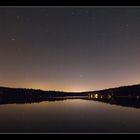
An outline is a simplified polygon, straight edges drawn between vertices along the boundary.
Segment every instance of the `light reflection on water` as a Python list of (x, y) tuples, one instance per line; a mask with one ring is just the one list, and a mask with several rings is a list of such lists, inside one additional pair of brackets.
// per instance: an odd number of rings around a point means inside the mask
[(29, 104), (24, 104), (2, 105), (0, 107), (0, 132), (30, 132), (35, 133), (39, 132), (52, 133), (62, 132), (73, 133), (79, 132), (84, 133), (92, 133), (110, 132), (140, 132), (140, 109), (130, 108), (123, 107), (104, 103), (91, 100), (75, 99), (68, 100), (59, 101), (51, 102), (47, 102), (49, 101), (39, 103)]

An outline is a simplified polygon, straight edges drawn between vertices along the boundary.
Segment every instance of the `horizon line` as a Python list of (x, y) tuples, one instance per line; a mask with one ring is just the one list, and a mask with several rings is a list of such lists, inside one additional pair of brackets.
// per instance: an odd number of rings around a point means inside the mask
[(60, 92), (67, 92), (65, 93), (70, 92), (83, 93), (90, 92), (94, 92), (103, 90), (107, 90), (117, 88), (125, 87), (136, 86), (140, 85), (140, 84), (130, 84), (132, 85), (129, 84), (127, 85), (120, 86), (114, 87), (110, 87), (96, 90), (92, 90), (88, 91), (89, 90), (85, 91), (68, 91), (58, 90), (52, 89), (54, 90), (46, 90), (48, 89), (44, 90), (46, 89), (35, 88), (31, 88), (19, 87), (12, 87), (8, 86), (10, 87), (6, 86), (0, 86), (0, 88), (6, 88), (17, 89), (21, 89), (34, 90), (40, 90), (46, 92), (46, 91), (50, 91), (51, 93), (51, 91)]

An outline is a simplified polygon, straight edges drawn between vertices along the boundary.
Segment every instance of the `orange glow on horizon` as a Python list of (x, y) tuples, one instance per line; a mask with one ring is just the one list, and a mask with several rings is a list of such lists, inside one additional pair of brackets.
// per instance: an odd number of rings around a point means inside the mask
[(48, 84), (46, 87), (46, 85), (34, 83), (35, 84), (27, 83), (20, 84), (14, 83), (16, 84), (10, 83), (12, 84), (8, 84), (0, 85), (4, 87), (18, 88), (22, 88), (37, 89), (49, 91), (57, 91), (72, 92), (80, 92), (93, 91), (105, 89), (118, 87), (122, 86), (126, 86), (140, 84), (138, 83), (134, 83), (130, 84), (132, 83), (124, 84), (123, 85), (121, 84), (117, 85), (117, 84), (113, 86), (114, 85), (107, 86), (103, 85), (105, 86), (99, 87), (97, 86), (93, 88), (92, 89), (86, 86), (87, 85), (83, 86), (85, 85), (81, 86), (80, 85), (78, 86), (74, 86), (70, 85), (72, 86), (68, 85), (70, 86), (65, 85), (65, 86), (58, 84), (60, 85), (56, 84), (56, 85), (54, 84), (50, 85), (52, 84)]

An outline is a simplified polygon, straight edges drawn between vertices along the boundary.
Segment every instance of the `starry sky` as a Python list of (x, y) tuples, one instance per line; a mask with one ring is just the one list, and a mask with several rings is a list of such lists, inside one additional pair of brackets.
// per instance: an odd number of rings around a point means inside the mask
[(68, 91), (88, 91), (120, 86), (138, 84), (140, 83), (140, 38), (140, 7), (65, 7), (0, 7), (0, 86), (19, 87), (33, 88), (38, 89)]

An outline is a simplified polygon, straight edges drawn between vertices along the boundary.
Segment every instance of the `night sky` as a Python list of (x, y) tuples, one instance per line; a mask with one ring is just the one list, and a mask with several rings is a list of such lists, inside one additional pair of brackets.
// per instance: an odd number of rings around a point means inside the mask
[(138, 84), (140, 83), (140, 7), (65, 7), (0, 7), (0, 86), (33, 88), (49, 90), (72, 91), (88, 91), (120, 86)]

